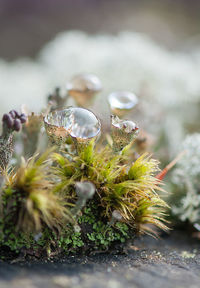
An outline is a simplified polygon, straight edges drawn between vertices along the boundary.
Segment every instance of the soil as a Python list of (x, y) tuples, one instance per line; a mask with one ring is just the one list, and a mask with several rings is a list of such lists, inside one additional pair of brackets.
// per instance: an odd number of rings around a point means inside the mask
[(146, 236), (135, 241), (133, 246), (127, 251), (127, 255), (122, 255), (100, 254), (88, 257), (84, 256), (79, 257), (72, 256), (53, 261), (40, 262), (36, 261), (6, 262), (0, 261), (0, 287), (3, 288), (11, 287), (15, 288), (24, 287), (28, 288), (39, 287), (45, 288), (58, 287), (81, 287), (94, 288), (106, 287), (110, 288), (131, 287), (131, 288), (138, 287), (144, 288), (149, 287), (158, 288), (183, 287), (199, 287), (200, 275), (200, 245), (199, 240), (193, 238), (181, 231), (175, 231), (168, 235), (164, 235), (161, 239), (157, 240)]

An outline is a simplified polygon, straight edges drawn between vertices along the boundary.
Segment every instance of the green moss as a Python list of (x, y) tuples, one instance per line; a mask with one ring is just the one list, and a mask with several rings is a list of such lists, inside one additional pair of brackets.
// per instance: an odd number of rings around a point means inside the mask
[[(109, 147), (95, 148), (93, 141), (77, 155), (66, 152), (62, 154), (47, 152), (40, 157), (34, 157), (27, 162), (23, 161), (21, 166), (18, 170), (7, 175), (7, 180), (2, 193), (1, 226), (0, 246), (5, 246), (15, 253), (25, 250), (29, 254), (39, 257), (52, 257), (57, 254), (81, 253), (86, 254), (96, 251), (106, 251), (124, 246), (128, 239), (132, 239), (139, 233), (154, 233), (148, 224), (156, 226), (162, 229), (167, 229), (164, 222), (163, 210), (166, 208), (166, 204), (155, 191), (160, 189), (159, 182), (154, 176), (158, 169), (158, 163), (145, 154), (132, 163), (130, 157), (130, 152), (126, 147), (121, 154), (114, 154)], [(91, 182), (95, 186), (96, 191), (92, 199), (84, 199), (84, 208), (76, 209), (77, 213), (72, 214), (77, 204), (76, 182)], [(117, 211), (121, 218), (113, 218), (113, 213)]]
[(110, 247), (117, 243), (123, 243), (131, 237), (131, 229), (124, 223), (118, 222), (114, 225), (110, 227), (109, 223), (103, 222), (99, 216), (99, 209), (93, 204), (88, 205), (90, 206), (85, 207), (82, 214), (77, 221), (81, 228), (80, 232), (74, 232), (73, 227), (70, 225), (66, 231), (63, 231), (58, 239), (58, 245), (66, 254), (80, 252), (89, 252), (97, 250), (106, 251)]
[(44, 256), (46, 255), (50, 256), (56, 251), (67, 255), (71, 253), (83, 253), (98, 250), (105, 251), (116, 244), (124, 243), (128, 239), (134, 235), (130, 233), (131, 230), (125, 223), (117, 222), (112, 226), (108, 223), (99, 220), (99, 209), (93, 204), (85, 207), (82, 214), (77, 221), (81, 228), (80, 232), (75, 232), (74, 227), (70, 224), (58, 234), (47, 227), (42, 231), (41, 236), (38, 240), (36, 240), (33, 233), (29, 233), (21, 232), (17, 233), (12, 226), (8, 230), (1, 222), (1, 229), (4, 236), (0, 238), (0, 246), (6, 246), (12, 251), (16, 253), (20, 252), (21, 249), (29, 249), (38, 253)]
[[(121, 214), (128, 226), (137, 227), (140, 232), (149, 232), (147, 224), (151, 224), (162, 229), (168, 229), (163, 222), (163, 213), (167, 205), (156, 192), (161, 190), (159, 180), (154, 176), (159, 170), (158, 165), (158, 161), (151, 159), (147, 152), (132, 163), (130, 161), (130, 151), (131, 147), (124, 149), (121, 154), (113, 154), (112, 150), (108, 147), (101, 148), (99, 147), (95, 148), (93, 141), (77, 155), (73, 157), (67, 153), (63, 155), (55, 153), (53, 158), (57, 164), (53, 169), (53, 173), (57, 178), (57, 183), (54, 188), (55, 192), (61, 191), (69, 201), (76, 202), (76, 194), (73, 187), (76, 181), (91, 181), (95, 186), (97, 190), (95, 198), (95, 202), (98, 207), (102, 206), (102, 213), (99, 218), (105, 217), (109, 221), (114, 210), (118, 210)], [(74, 171), (71, 173), (68, 171)]]
[(129, 230), (132, 230), (124, 223), (117, 222), (116, 224), (112, 226), (108, 223), (103, 222), (105, 221), (99, 220), (101, 219), (98, 215), (99, 212), (96, 206), (92, 205), (91, 207), (87, 208), (84, 209), (84, 211), (83, 215), (79, 217), (78, 221), (80, 225), (82, 225), (86, 223), (89, 225), (91, 232), (86, 231), (86, 235), (88, 244), (88, 246), (92, 246), (95, 250), (99, 249), (102, 250), (106, 250), (110, 247), (112, 247), (113, 243), (124, 243), (130, 236)]

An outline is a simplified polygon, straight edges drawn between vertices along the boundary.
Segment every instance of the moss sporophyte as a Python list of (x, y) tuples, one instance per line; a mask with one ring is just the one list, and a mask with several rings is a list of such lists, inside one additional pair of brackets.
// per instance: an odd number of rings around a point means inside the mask
[[(13, 256), (22, 253), (36, 257), (52, 257), (58, 254), (82, 253), (86, 254), (109, 250), (122, 251), (126, 243), (139, 234), (147, 233), (153, 235), (157, 235), (157, 228), (167, 230), (165, 223), (165, 212), (168, 206), (157, 193), (162, 190), (161, 180), (155, 176), (159, 173), (158, 161), (151, 158), (147, 152), (135, 159), (132, 143), (136, 137), (138, 128), (132, 121), (122, 120), (113, 116), (111, 125), (115, 125), (111, 138), (111, 145), (96, 143), (100, 136), (101, 126), (99, 119), (89, 110), (77, 107), (51, 111), (44, 118), (47, 133), (52, 143), (58, 145), (48, 149), (43, 153), (36, 153), (27, 160), (22, 157), (20, 164), (14, 167), (1, 164), (1, 196), (0, 241), (1, 251), (8, 249)], [(17, 119), (26, 119), (23, 115), (16, 115)], [(1, 159), (4, 159), (4, 155), (1, 151)], [(8, 159), (0, 163), (8, 163)], [(105, 143), (105, 139), (99, 142)]]

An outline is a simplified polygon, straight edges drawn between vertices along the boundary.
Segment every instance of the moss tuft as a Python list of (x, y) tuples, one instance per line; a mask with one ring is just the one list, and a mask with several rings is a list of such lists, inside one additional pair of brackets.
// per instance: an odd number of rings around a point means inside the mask
[[(52, 257), (58, 254), (82, 253), (86, 254), (98, 251), (107, 251), (113, 248), (122, 249), (127, 240), (131, 240), (139, 233), (145, 233), (156, 234), (155, 226), (165, 230), (167, 229), (164, 218), (164, 211), (167, 206), (157, 193), (160, 189), (160, 182), (155, 176), (158, 170), (158, 162), (151, 159), (148, 154), (144, 154), (133, 163), (129, 163), (130, 147), (125, 149), (119, 154), (113, 154), (112, 150), (107, 146), (103, 148), (95, 147), (92, 140), (78, 155), (69, 152), (55, 153), (49, 150), (40, 156), (36, 155), (28, 161), (23, 160), (18, 170), (9, 172), (6, 177), (6, 181), (2, 192), (1, 227), (0, 246), (7, 247), (16, 254), (20, 252), (38, 257)], [(93, 188), (92, 194), (85, 190), (88, 186)]]

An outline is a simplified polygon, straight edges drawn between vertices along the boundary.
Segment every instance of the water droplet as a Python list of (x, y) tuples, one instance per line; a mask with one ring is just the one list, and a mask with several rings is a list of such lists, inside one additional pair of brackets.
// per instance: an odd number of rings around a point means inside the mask
[(121, 150), (126, 146), (131, 143), (131, 141), (137, 137), (139, 130), (138, 126), (132, 121), (128, 120), (122, 120), (117, 116), (111, 115), (111, 134), (113, 141), (113, 149), (116, 153), (117, 152)]
[(74, 76), (67, 84), (66, 87), (69, 95), (75, 99), (77, 105), (85, 107), (86, 106), (90, 103), (92, 99), (95, 94), (102, 90), (102, 86), (101, 82), (97, 76), (92, 74), (82, 74)]
[(84, 143), (84, 140), (89, 140), (99, 135), (101, 130), (101, 126), (100, 122), (96, 116), (90, 111), (86, 109), (82, 108), (75, 107), (71, 107), (63, 110), (57, 110), (49, 113), (44, 119), (45, 127), (48, 135), (50, 139), (53, 143), (60, 144), (66, 141), (69, 137), (75, 138), (77, 141), (82, 140)]
[(122, 130), (126, 133), (129, 133), (136, 132), (138, 129), (137, 125), (132, 121), (128, 120), (122, 120), (116, 116), (112, 116), (114, 115), (110, 116), (112, 117), (112, 124), (113, 126)]
[(134, 93), (127, 91), (117, 91), (112, 93), (108, 96), (108, 100), (112, 113), (118, 115), (118, 116), (122, 116), (135, 107), (138, 102), (138, 98), (137, 97)]
[(55, 144), (59, 145), (66, 142), (67, 138), (69, 138), (70, 137), (68, 129), (70, 128), (70, 124), (69, 119), (70, 113), (69, 109), (65, 109), (63, 110), (55, 110), (52, 112), (51, 112), (44, 117), (44, 122), (47, 134), (50, 140), (53, 144)]
[(87, 139), (95, 137), (100, 133), (101, 127), (100, 121), (98, 119), (94, 114), (94, 113), (86, 109), (76, 107), (78, 108), (70, 108), (71, 110), (70, 121), (70, 125), (69, 132), (72, 137), (78, 138)]

